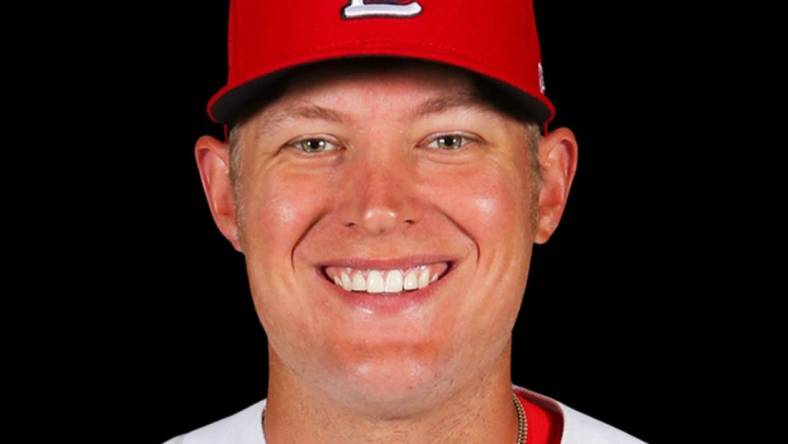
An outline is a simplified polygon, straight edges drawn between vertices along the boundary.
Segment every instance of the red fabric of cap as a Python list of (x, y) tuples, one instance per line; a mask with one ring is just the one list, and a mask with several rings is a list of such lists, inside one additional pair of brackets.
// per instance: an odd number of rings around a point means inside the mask
[(321, 61), (356, 56), (396, 56), (435, 61), (463, 68), (492, 79), (494, 83), (518, 97), (545, 128), (555, 115), (554, 106), (544, 94), (538, 36), (531, 0), (489, 0), (483, 1), (437, 0), (393, 1), (351, 0), (231, 0), (228, 35), (228, 82), (208, 102), (207, 113), (215, 123), (228, 123), (243, 104), (261, 92), (272, 79), (287, 73), (287, 69)]

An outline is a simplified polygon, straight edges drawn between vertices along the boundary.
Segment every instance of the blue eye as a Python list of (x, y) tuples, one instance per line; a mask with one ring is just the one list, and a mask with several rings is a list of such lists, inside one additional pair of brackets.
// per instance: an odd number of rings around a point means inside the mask
[(337, 148), (333, 143), (324, 138), (315, 137), (299, 140), (288, 144), (297, 148), (297, 149), (306, 153), (318, 153), (326, 151), (332, 151)]
[(469, 137), (458, 134), (445, 134), (432, 139), (432, 142), (428, 146), (432, 147), (436, 143), (438, 145), (434, 147), (444, 150), (449, 151), (454, 151), (460, 149), (468, 143)]

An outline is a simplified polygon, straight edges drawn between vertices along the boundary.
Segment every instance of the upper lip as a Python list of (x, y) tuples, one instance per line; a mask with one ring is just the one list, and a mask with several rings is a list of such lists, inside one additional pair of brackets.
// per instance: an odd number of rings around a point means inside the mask
[(339, 258), (323, 261), (317, 264), (322, 268), (329, 267), (348, 267), (359, 270), (372, 269), (405, 269), (424, 264), (424, 265), (442, 262), (448, 262), (450, 265), (458, 260), (457, 256), (448, 255), (424, 254), (422, 255), (413, 255), (401, 257), (383, 258), (375, 258), (351, 257)]

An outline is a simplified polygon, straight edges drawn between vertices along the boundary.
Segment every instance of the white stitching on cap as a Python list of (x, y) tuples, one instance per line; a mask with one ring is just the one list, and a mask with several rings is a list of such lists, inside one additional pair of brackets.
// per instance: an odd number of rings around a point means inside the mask
[(364, 0), (351, 0), (350, 4), (344, 7), (342, 13), (342, 18), (355, 18), (375, 16), (383, 16), (410, 17), (418, 15), (422, 10), (421, 5), (416, 1), (406, 4), (365, 4)]

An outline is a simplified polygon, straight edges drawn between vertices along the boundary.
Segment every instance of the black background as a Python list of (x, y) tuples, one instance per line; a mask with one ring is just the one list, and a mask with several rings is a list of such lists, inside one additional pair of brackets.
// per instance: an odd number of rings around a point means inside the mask
[[(158, 442), (236, 412), (266, 396), (266, 339), (251, 303), (242, 256), (223, 238), (210, 217), (193, 156), (194, 141), (202, 134), (222, 135), (222, 127), (212, 124), (205, 113), (206, 100), (225, 83), (227, 2), (142, 2), (101, 11), (105, 16), (82, 35), (90, 44), (89, 91), (73, 90), (75, 96), (90, 95), (92, 110), (72, 115), (89, 136), (79, 140), (92, 174), (80, 181), (82, 204), (95, 210), (93, 217), (80, 223), (92, 227), (72, 247), (89, 251), (90, 276), (82, 294), (98, 297), (91, 306), (98, 314), (84, 333), (100, 362), (87, 373), (92, 385), (129, 410), (107, 420), (131, 442)], [(562, 223), (548, 244), (536, 247), (525, 299), (514, 333), (513, 382), (545, 394), (649, 442), (668, 440), (662, 417), (678, 394), (676, 380), (691, 374), (683, 359), (689, 348), (678, 333), (686, 307), (692, 304), (694, 251), (684, 247), (692, 221), (685, 197), (699, 191), (684, 180), (685, 161), (670, 130), (678, 120), (679, 84), (686, 80), (680, 53), (673, 51), (670, 35), (681, 27), (676, 10), (633, 2), (620, 3), (536, 1), (547, 93), (558, 109), (552, 128), (567, 126), (575, 132), (580, 146), (579, 167)], [(76, 217), (64, 211), (64, 221)]]

